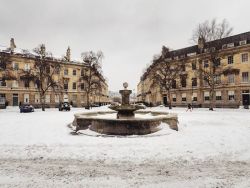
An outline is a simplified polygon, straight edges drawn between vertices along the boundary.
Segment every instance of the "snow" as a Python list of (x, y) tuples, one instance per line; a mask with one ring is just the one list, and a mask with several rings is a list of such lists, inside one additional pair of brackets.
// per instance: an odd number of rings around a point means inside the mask
[[(73, 120), (75, 113), (82, 113), (85, 109), (74, 108), (69, 112), (60, 112), (56, 109), (47, 109), (43, 113), (39, 108), (33, 113), (19, 113), (18, 108), (12, 107), (0, 111), (0, 186), (13, 187), (108, 187), (235, 187), (250, 187), (250, 111), (242, 109), (215, 109), (215, 111), (208, 111), (208, 109), (194, 109), (191, 113), (183, 108), (175, 108), (169, 112), (178, 113), (179, 123), (179, 132), (169, 129), (167, 125), (162, 124), (162, 130), (153, 134), (144, 136), (103, 136), (92, 132), (88, 130), (76, 135), (69, 126)], [(170, 111), (164, 107), (147, 109), (145, 110), (164, 111)], [(98, 110), (103, 111), (108, 107), (92, 108), (92, 112)]]

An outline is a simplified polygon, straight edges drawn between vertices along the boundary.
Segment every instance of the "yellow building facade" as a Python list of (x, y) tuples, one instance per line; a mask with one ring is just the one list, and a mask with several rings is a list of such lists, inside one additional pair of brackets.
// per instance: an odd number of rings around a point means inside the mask
[[(219, 40), (220, 46), (219, 53), (220, 61), (220, 67), (225, 73), (218, 76), (215, 88), (215, 107), (231, 107), (236, 108), (240, 106), (250, 106), (250, 32), (223, 38)], [(169, 52), (169, 63), (184, 63), (185, 67), (184, 73), (187, 75), (185, 87), (183, 87), (179, 80), (176, 80), (179, 87), (173, 88), (171, 90), (171, 97), (170, 99), (173, 106), (187, 106), (189, 103), (199, 107), (208, 107), (210, 103), (209, 96), (209, 87), (202, 77), (200, 75), (201, 69), (206, 66), (208, 54), (205, 47), (201, 50), (198, 45), (193, 46)], [(169, 100), (166, 94), (160, 90), (159, 86), (152, 87), (153, 70), (158, 65), (153, 63), (145, 72), (141, 77), (139, 84), (137, 86), (137, 101), (142, 102), (153, 106), (162, 104), (167, 105)]]
[[(35, 83), (31, 82), (27, 85), (20, 77), (23, 70), (28, 70), (34, 67), (35, 58), (28, 54), (20, 51), (14, 51), (10, 52), (10, 49), (3, 50), (3, 48), (0, 52), (0, 56), (7, 55), (5, 54), (9, 53), (9, 61), (8, 65), (11, 70), (9, 74), (16, 79), (5, 80), (4, 78), (6, 73), (4, 70), (0, 71), (0, 99), (4, 100), (10, 106), (17, 106), (24, 103), (28, 103), (33, 105), (36, 107), (40, 107), (40, 96), (37, 88)], [(50, 89), (46, 94), (45, 98), (46, 106), (49, 107), (57, 107), (59, 103), (65, 101), (70, 102), (73, 106), (78, 107), (84, 107), (87, 103), (86, 98), (86, 94), (84, 90), (84, 82), (80, 82), (81, 72), (84, 66), (82, 62), (64, 60), (52, 58), (51, 61), (58, 62), (60, 63), (60, 71), (53, 76), (56, 81), (63, 80), (67, 80), (63, 85), (63, 89), (59, 92), (54, 91)], [(108, 90), (108, 86), (104, 78), (101, 74), (95, 79), (100, 79), (101, 87), (90, 95), (90, 104), (103, 105), (109, 102)]]

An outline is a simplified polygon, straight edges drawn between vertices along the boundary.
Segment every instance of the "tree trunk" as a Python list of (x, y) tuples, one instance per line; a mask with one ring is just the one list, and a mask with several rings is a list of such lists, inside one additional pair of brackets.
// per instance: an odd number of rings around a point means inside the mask
[(87, 107), (86, 105), (85, 109), (90, 109), (90, 104), (89, 97), (89, 93), (87, 91), (86, 95), (87, 93)]
[(40, 100), (42, 111), (45, 111), (45, 95), (44, 94), (40, 94)]
[(215, 103), (214, 98), (214, 89), (211, 89), (210, 92), (210, 105), (209, 110), (213, 111), (214, 109), (215, 104), (213, 103)]
[(168, 101), (169, 104), (169, 109), (172, 109), (172, 107), (170, 95), (170, 91), (169, 90), (167, 95), (168, 99), (169, 103)]

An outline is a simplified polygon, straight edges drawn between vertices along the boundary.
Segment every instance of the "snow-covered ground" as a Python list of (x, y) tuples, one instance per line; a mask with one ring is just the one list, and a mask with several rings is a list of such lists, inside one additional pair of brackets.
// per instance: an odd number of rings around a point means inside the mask
[[(83, 134), (75, 135), (68, 126), (74, 119), (73, 114), (84, 111), (84, 109), (74, 108), (69, 112), (60, 112), (56, 109), (48, 109), (44, 112), (37, 110), (33, 113), (19, 113), (18, 107), (0, 110), (0, 187), (172, 187), (244, 187), (250, 187), (250, 111), (242, 109), (217, 109), (212, 112), (207, 109), (195, 109), (191, 112), (186, 112), (184, 108), (174, 108), (171, 112), (177, 113), (179, 118), (179, 131), (170, 130), (165, 124), (162, 131), (146, 136), (113, 137), (97, 136), (93, 134)], [(160, 107), (151, 110), (169, 111), (166, 107)], [(103, 110), (107, 107), (93, 109), (96, 110)]]

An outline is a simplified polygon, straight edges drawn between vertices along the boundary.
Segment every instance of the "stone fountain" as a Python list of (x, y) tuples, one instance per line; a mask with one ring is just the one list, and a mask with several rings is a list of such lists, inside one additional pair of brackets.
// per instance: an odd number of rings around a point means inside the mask
[(127, 89), (128, 85), (126, 82), (123, 85), (124, 89), (119, 91), (122, 97), (122, 105), (112, 105), (109, 107), (113, 111), (107, 110), (103, 111), (99, 111), (87, 112), (75, 114), (75, 118), (72, 124), (76, 131), (82, 130), (89, 129), (98, 133), (112, 135), (143, 135), (152, 133), (160, 130), (161, 128), (158, 126), (163, 122), (169, 124), (170, 128), (178, 131), (178, 119), (176, 114), (171, 114), (167, 112), (159, 112), (144, 110), (141, 109), (145, 108), (140, 105), (134, 105), (130, 104), (129, 99), (130, 95), (132, 91)]
[(136, 110), (143, 109), (143, 107), (139, 105), (131, 105), (129, 101), (130, 97), (130, 95), (132, 92), (132, 91), (127, 89), (128, 85), (128, 84), (126, 81), (123, 85), (124, 89), (119, 91), (122, 97), (122, 104), (120, 105), (113, 105), (109, 107), (109, 108), (118, 112), (117, 115), (117, 119), (126, 119), (133, 118), (135, 117), (135, 113), (134, 113)]

